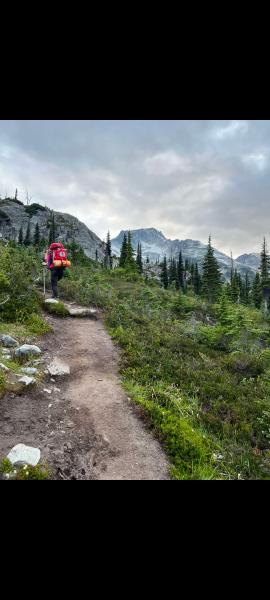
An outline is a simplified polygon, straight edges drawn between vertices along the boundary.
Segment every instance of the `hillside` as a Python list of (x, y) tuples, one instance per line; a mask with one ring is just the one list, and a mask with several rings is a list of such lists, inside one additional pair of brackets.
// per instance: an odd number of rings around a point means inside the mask
[[(208, 247), (200, 241), (190, 240), (171, 240), (166, 238), (162, 232), (152, 228), (148, 229), (140, 229), (132, 231), (133, 245), (135, 249), (140, 242), (142, 245), (142, 252), (144, 260), (148, 257), (151, 262), (161, 261), (165, 256), (170, 257), (178, 257), (181, 250), (184, 259), (187, 258), (197, 263), (201, 266)], [(222, 271), (226, 279), (230, 279), (231, 267), (231, 258), (216, 249), (215, 250), (215, 255), (218, 261)], [(253, 265), (252, 261), (246, 263), (243, 260), (234, 262), (235, 267), (243, 277), (247, 273), (253, 277), (257, 268), (257, 263)], [(122, 230), (117, 237), (112, 240), (112, 249), (115, 254), (119, 256), (124, 235), (127, 231)]]
[[(52, 213), (49, 209), (37, 204), (27, 206), (15, 199), (0, 200), (0, 238), (14, 241), (18, 240), (20, 228), (22, 227), (24, 235), (30, 222), (31, 235), (34, 235), (36, 225), (38, 222), (41, 238), (48, 239), (50, 224)], [(86, 225), (71, 215), (59, 212), (54, 212), (55, 223), (57, 232), (56, 241), (62, 241), (68, 243), (74, 242), (82, 248), (87, 257), (95, 259), (97, 250), (99, 259), (102, 260), (104, 256), (104, 244)]]

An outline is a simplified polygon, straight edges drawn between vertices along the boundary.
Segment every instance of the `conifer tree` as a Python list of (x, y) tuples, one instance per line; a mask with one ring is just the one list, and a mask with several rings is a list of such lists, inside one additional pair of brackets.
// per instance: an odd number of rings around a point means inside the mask
[(23, 228), (21, 227), (19, 231), (18, 243), (21, 245), (23, 245)]
[(244, 285), (244, 303), (248, 306), (250, 303), (250, 296), (251, 286), (249, 278), (248, 273), (246, 273)]
[(169, 281), (168, 275), (167, 260), (166, 255), (162, 264), (161, 275), (161, 281), (165, 289), (168, 289)]
[(113, 264), (112, 257), (111, 244), (110, 233), (108, 230), (106, 242), (105, 257), (104, 262), (104, 266), (109, 269), (112, 269)]
[(127, 245), (127, 253), (126, 264), (125, 266), (130, 269), (135, 270), (137, 267), (136, 262), (134, 258), (134, 250), (132, 244), (132, 236), (131, 231), (128, 232)]
[(267, 249), (266, 239), (264, 237), (263, 245), (261, 253), (261, 260), (260, 269), (261, 281), (262, 297), (263, 295), (265, 313), (268, 313), (268, 308), (270, 296), (270, 277), (269, 273), (270, 267), (270, 258)]
[(231, 292), (230, 290), (231, 300), (236, 303), (240, 302), (239, 301), (240, 293), (239, 283), (239, 279), (238, 274), (236, 270), (233, 270), (233, 272), (231, 275)]
[(260, 277), (259, 273), (257, 271), (255, 279), (253, 283), (252, 290), (253, 301), (256, 308), (259, 309), (261, 308), (263, 298)]
[(177, 279), (178, 281), (177, 271), (177, 267), (176, 263), (175, 258), (171, 258), (170, 261), (168, 276), (169, 278), (169, 284), (172, 285), (176, 285)]
[(24, 241), (24, 245), (27, 247), (31, 245), (31, 234), (30, 225), (30, 221), (29, 219), (28, 224), (26, 234)]
[(179, 256), (179, 260), (177, 266), (178, 277), (179, 285), (181, 290), (184, 291), (185, 286), (184, 283), (184, 267), (183, 263), (182, 252), (180, 252)]
[(200, 273), (199, 272), (198, 265), (196, 262), (195, 266), (194, 275), (194, 281), (193, 283), (194, 287), (194, 291), (196, 295), (200, 295), (201, 291), (201, 285), (202, 285)]
[(40, 243), (40, 232), (38, 222), (36, 224), (34, 238), (34, 245), (39, 251)]
[(218, 298), (221, 290), (222, 284), (222, 277), (220, 269), (217, 261), (214, 255), (214, 250), (211, 244), (211, 236), (209, 238), (208, 246), (203, 265), (202, 289), (202, 293), (207, 300), (211, 303), (215, 302)]
[(125, 233), (124, 235), (121, 250), (119, 265), (121, 268), (125, 268), (126, 264), (127, 256), (127, 237)]
[(137, 252), (136, 262), (138, 269), (139, 273), (141, 274), (143, 273), (143, 269), (142, 252), (142, 247), (140, 243), (138, 243)]
[(97, 263), (98, 261), (98, 251), (96, 248), (95, 255), (95, 259)]
[(146, 263), (149, 264), (150, 262), (149, 258), (147, 255)]

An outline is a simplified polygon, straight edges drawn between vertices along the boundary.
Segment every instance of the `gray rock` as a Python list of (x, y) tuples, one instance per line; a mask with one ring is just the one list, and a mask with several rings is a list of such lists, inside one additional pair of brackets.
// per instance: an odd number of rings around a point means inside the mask
[(0, 363), (0, 370), (7, 372), (10, 370), (2, 363)]
[(15, 339), (8, 335), (1, 335), (0, 338), (1, 343), (2, 341), (3, 346), (4, 346), (7, 348), (11, 348), (17, 346), (18, 346), (18, 342)]
[(35, 379), (33, 377), (29, 377), (26, 375), (22, 377), (18, 380), (20, 384), (21, 383), (22, 383), (26, 385), (27, 386), (31, 385), (35, 383)]
[(30, 376), (33, 375), (37, 375), (38, 373), (38, 369), (34, 368), (27, 367), (23, 368), (21, 370), (22, 374), (23, 373)]
[(47, 299), (45, 300), (45, 304), (59, 304), (59, 301), (55, 299), (51, 298), (52, 299)]
[[(82, 248), (87, 256), (95, 260), (96, 249), (98, 253), (98, 260), (102, 263), (105, 255), (105, 244), (84, 224), (74, 217), (68, 214), (56, 212), (54, 212), (56, 228), (58, 235), (56, 241), (60, 241), (68, 243), (72, 242), (72, 240)], [(1, 202), (1, 209), (7, 215), (8, 219), (5, 224), (3, 235), (5, 239), (18, 239), (21, 226), (25, 232), (29, 222), (29, 215), (26, 210), (28, 208), (24, 205), (19, 205), (8, 199), (3, 199)], [(30, 225), (31, 235), (34, 235), (36, 224), (38, 223), (41, 237), (48, 238), (48, 222), (51, 216), (50, 208), (41, 207), (35, 213), (30, 220)]]
[(58, 358), (56, 357), (50, 364), (48, 367), (48, 371), (51, 376), (59, 376), (70, 375), (70, 367)]
[(15, 352), (15, 356), (17, 357), (21, 357), (35, 355), (39, 355), (42, 353), (41, 352), (40, 348), (34, 345), (32, 345), (24, 344), (24, 345), (18, 348)]
[(92, 317), (96, 316), (97, 312), (95, 309), (81, 308), (70, 308), (69, 311), (70, 316), (77, 317)]
[(18, 444), (11, 450), (7, 457), (13, 465), (20, 463), (24, 465), (30, 465), (34, 467), (39, 463), (41, 457), (41, 453), (39, 449), (24, 445), (25, 444)]

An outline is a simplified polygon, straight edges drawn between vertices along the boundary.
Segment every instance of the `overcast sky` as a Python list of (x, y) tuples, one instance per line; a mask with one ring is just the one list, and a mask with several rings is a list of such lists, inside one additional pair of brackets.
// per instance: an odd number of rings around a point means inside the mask
[(166, 237), (206, 241), (211, 232), (215, 247), (227, 253), (232, 249), (235, 257), (241, 253), (259, 251), (262, 236), (270, 237), (270, 121), (216, 120), (170, 121), (166, 120), (130, 121), (45, 121), (0, 121), (0, 196), (13, 195), (17, 186), (20, 200), (25, 200), (27, 190), (33, 202), (44, 204), (54, 209), (71, 213), (86, 223), (91, 230), (104, 239), (109, 228), (113, 238), (123, 229), (154, 227), (163, 231)]

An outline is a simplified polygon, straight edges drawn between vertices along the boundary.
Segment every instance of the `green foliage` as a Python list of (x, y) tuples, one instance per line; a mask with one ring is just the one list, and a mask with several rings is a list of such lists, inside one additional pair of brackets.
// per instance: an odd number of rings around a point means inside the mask
[(61, 302), (57, 302), (59, 303), (44, 303), (44, 308), (49, 314), (63, 318), (69, 316), (69, 312), (65, 305)]
[(0, 462), (0, 474), (10, 476), (10, 478), (17, 480), (48, 480), (51, 474), (49, 469), (47, 465), (43, 464), (39, 464), (35, 467), (29, 465), (25, 465), (24, 467), (17, 468), (13, 466), (9, 459), (5, 458)]
[(1, 209), (0, 210), (0, 221), (3, 220), (5, 221), (10, 220), (9, 216), (6, 212)]
[(214, 251), (211, 244), (211, 238), (209, 238), (208, 249), (204, 261), (203, 266), (202, 289), (202, 295), (206, 298), (208, 302), (212, 303), (218, 300), (221, 290), (221, 285), (222, 281), (221, 272), (217, 261), (214, 255)]
[(31, 218), (37, 214), (38, 212), (42, 211), (42, 212), (46, 211), (46, 208), (43, 206), (37, 203), (34, 203), (25, 207), (25, 211), (29, 216)]
[(30, 219), (28, 222), (25, 238), (24, 240), (24, 244), (26, 247), (30, 246), (32, 242), (31, 236)]
[(39, 296), (34, 283), (39, 271), (39, 266), (36, 260), (36, 254), (34, 251), (21, 247), (14, 248), (10, 247), (5, 247), (0, 245), (0, 258), (1, 272), (8, 286), (5, 296), (9, 300), (2, 305), (0, 301), (0, 321), (13, 321), (22, 322), (28, 318), (30, 314), (39, 313), (40, 309)]

